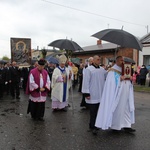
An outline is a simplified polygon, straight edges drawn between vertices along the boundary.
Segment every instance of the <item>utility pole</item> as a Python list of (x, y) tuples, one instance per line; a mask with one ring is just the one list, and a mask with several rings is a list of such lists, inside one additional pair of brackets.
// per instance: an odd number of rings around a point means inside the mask
[(109, 23), (108, 25), (108, 30), (109, 28)]
[(148, 28), (149, 28), (147, 24), (146, 29), (148, 34), (149, 30)]

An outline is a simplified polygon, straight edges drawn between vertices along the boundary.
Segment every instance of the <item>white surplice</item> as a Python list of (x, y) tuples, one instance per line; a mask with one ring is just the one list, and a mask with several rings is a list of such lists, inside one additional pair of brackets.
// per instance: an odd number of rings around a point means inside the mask
[[(120, 130), (125, 127), (131, 127), (131, 124), (135, 123), (134, 109), (134, 103), (133, 86), (130, 80), (128, 80), (120, 81), (120, 74), (116, 71), (112, 70), (110, 71), (109, 71), (107, 76), (103, 92), (100, 105), (97, 116), (95, 126), (104, 130), (111, 128), (111, 129)], [(121, 67), (114, 65), (112, 68), (121, 72)]]
[(89, 100), (85, 98), (86, 102), (86, 103), (90, 104), (94, 104), (99, 103), (101, 98), (104, 85), (105, 81), (105, 78), (106, 72), (102, 67), (98, 68), (96, 68), (92, 65), (90, 66), (88, 66), (84, 71), (83, 77), (82, 88), (82, 93), (89, 93), (90, 95), (90, 100)]

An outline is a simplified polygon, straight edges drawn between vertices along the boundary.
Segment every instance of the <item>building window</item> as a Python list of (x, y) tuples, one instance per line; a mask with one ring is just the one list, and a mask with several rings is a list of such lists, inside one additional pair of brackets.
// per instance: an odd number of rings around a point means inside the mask
[(146, 66), (150, 65), (150, 55), (143, 55), (143, 64)]

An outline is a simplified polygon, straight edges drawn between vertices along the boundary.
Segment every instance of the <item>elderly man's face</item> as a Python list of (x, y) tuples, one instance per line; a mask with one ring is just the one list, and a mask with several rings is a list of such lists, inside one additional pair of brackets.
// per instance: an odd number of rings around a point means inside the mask
[(61, 68), (64, 68), (65, 66), (65, 64), (63, 63), (61, 63), (59, 64)]
[(41, 71), (44, 69), (44, 65), (38, 65), (38, 70)]

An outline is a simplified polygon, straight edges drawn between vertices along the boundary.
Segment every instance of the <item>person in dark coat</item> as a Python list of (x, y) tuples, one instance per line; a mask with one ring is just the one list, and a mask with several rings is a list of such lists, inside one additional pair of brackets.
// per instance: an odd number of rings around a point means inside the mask
[(52, 63), (48, 63), (48, 66), (44, 69), (46, 69), (50, 78), (50, 81), (52, 79), (52, 75), (55, 68), (54, 64)]
[(148, 71), (145, 65), (142, 65), (141, 69), (140, 70), (140, 84), (145, 86), (146, 80), (146, 76), (148, 72)]
[(5, 72), (5, 91), (8, 96), (10, 93), (10, 64), (8, 63), (6, 63), (4, 68)]
[(82, 84), (83, 76), (83, 72), (84, 64), (81, 63), (79, 69), (78, 73), (79, 83), (79, 87), (78, 92), (81, 92), (82, 88)]
[(3, 99), (4, 85), (5, 83), (4, 70), (3, 64), (0, 64), (0, 99)]
[[(92, 65), (93, 61), (93, 57), (91, 57), (88, 59), (88, 63), (86, 64), (85, 65), (82, 72), (83, 76), (84, 79), (84, 77), (85, 70), (88, 66)], [(85, 96), (86, 95), (82, 94), (82, 99), (80, 105), (80, 107), (85, 107), (87, 109), (88, 108), (85, 100)]]
[(23, 81), (23, 86), (22, 84), (24, 92), (26, 91), (26, 87), (27, 83), (30, 70), (30, 68), (29, 67), (26, 67), (22, 68), (22, 72), (21, 70)]
[[(47, 67), (45, 69), (48, 73), (50, 80), (51, 82), (53, 72), (55, 68), (55, 67), (53, 63), (48, 63)], [(51, 96), (51, 87), (50, 90), (48, 93), (49, 96)]]
[(148, 85), (150, 88), (150, 71), (149, 69), (148, 75), (149, 81)]
[(10, 76), (11, 90), (11, 95), (13, 100), (16, 96), (16, 99), (20, 99), (19, 95), (20, 97), (20, 90), (19, 86), (20, 82), (20, 71), (15, 61), (12, 62), (12, 67), (10, 67)]

